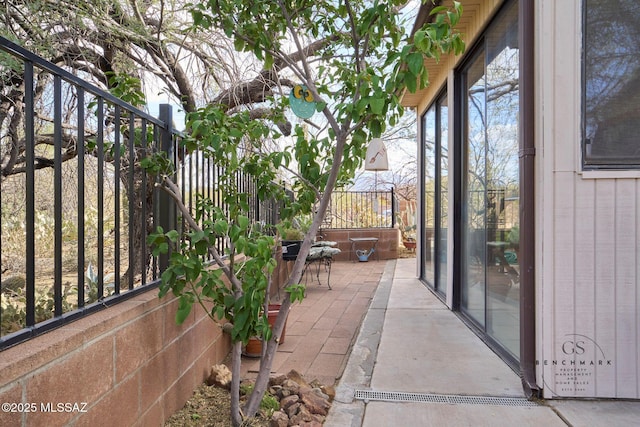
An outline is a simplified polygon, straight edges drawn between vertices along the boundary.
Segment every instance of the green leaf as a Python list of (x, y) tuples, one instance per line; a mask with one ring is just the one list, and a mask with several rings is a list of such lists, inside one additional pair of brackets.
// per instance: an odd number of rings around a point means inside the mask
[(236, 37), (234, 40), (234, 49), (239, 52), (243, 51), (246, 44), (242, 38)]
[(175, 230), (170, 230), (166, 235), (169, 240), (174, 243), (178, 241), (180, 238), (180, 234)]
[(249, 225), (249, 218), (245, 216), (239, 214), (237, 222), (241, 230), (247, 230), (247, 229)]
[(153, 247), (152, 252), (153, 256), (158, 256), (161, 254), (166, 254), (168, 251), (169, 245), (165, 242), (163, 242)]
[(409, 73), (406, 73), (404, 77), (404, 83), (407, 89), (410, 93), (415, 93), (417, 89), (417, 80), (415, 76)]
[(413, 74), (414, 78), (420, 75), (421, 71), (424, 66), (424, 61), (422, 53), (418, 52), (412, 52), (407, 58), (407, 62), (409, 71)]
[(191, 312), (193, 301), (190, 294), (184, 294), (179, 297), (178, 305), (178, 309), (176, 313), (176, 323), (179, 325), (183, 323)]
[(373, 114), (375, 114), (379, 115), (383, 114), (383, 110), (385, 105), (386, 100), (385, 99), (377, 98), (372, 98), (370, 102), (371, 110)]

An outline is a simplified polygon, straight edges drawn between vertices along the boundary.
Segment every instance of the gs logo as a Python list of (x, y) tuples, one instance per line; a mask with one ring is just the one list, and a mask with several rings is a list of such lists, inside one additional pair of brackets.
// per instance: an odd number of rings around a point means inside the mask
[(567, 340), (562, 345), (562, 350), (564, 354), (569, 355), (581, 355), (585, 353), (585, 342), (580, 340)]
[(598, 343), (587, 335), (579, 334), (565, 334), (566, 339), (562, 344), (561, 348), (563, 353), (567, 355), (575, 355), (579, 356), (584, 354), (588, 351), (594, 351), (594, 357), (604, 360), (607, 358), (603, 350)]

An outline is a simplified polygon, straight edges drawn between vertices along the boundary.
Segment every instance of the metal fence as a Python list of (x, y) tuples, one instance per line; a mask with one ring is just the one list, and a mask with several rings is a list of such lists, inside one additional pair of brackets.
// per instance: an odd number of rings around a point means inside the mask
[(331, 201), (321, 228), (330, 229), (348, 229), (371, 228), (393, 228), (396, 224), (397, 200), (393, 189), (386, 191), (335, 191), (332, 195)]
[[(154, 186), (155, 180), (140, 168), (140, 160), (153, 150), (165, 150), (178, 166), (176, 180), (181, 187), (185, 204), (194, 211), (197, 192), (207, 196), (224, 209), (222, 198), (216, 191), (216, 183), (222, 169), (200, 153), (188, 154), (177, 147), (181, 135), (172, 128), (172, 108), (168, 105), (161, 105), (158, 119), (124, 102), (63, 69), (0, 37), (0, 191), (0, 325), (0, 350), (157, 286), (164, 260), (153, 257), (145, 242), (147, 237), (159, 224), (166, 230), (179, 228), (181, 220), (168, 196)], [(277, 219), (278, 205), (257, 199), (250, 203), (249, 216), (257, 221)], [(238, 185), (248, 193), (255, 194), (249, 178), (238, 176)], [(224, 242), (220, 240), (217, 244), (222, 251)]]

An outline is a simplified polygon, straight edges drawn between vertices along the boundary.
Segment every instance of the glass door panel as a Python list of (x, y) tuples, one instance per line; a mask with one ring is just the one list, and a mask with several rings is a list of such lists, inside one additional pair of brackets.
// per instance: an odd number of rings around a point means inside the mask
[(423, 223), (422, 248), (423, 260), (421, 264), (423, 266), (422, 277), (431, 287), (435, 286), (435, 244), (434, 237), (436, 196), (435, 192), (436, 162), (435, 164), (436, 154), (435, 148), (436, 146), (436, 110), (432, 106), (423, 117), (423, 141), (424, 147), (423, 154), (424, 158), (423, 199), (423, 204), (422, 208), (423, 216)]
[(519, 177), (519, 61), (518, 38), (518, 1), (511, 1), (485, 33), (482, 46), (459, 76), (464, 95), (464, 104), (462, 112), (463, 162), (462, 191), (462, 277), (460, 301), (461, 310), (515, 359), (519, 358), (520, 287), (518, 258), (519, 246), (519, 202), (520, 198)]
[(448, 107), (446, 94), (438, 101), (439, 145), (438, 149), (439, 157), (439, 161), (438, 180), (439, 184), (438, 201), (438, 240), (437, 253), (438, 271), (437, 289), (441, 294), (446, 295), (447, 287), (447, 269), (448, 215), (449, 200), (448, 193), (449, 184), (448, 173)]
[(514, 356), (519, 358), (519, 269), (517, 256), (519, 247), (519, 151), (518, 128), (519, 94), (518, 88), (519, 68), (517, 2), (514, 2), (502, 15), (486, 36), (487, 55), (486, 80), (486, 116), (487, 130), (486, 155), (487, 209), (486, 226), (487, 266), (486, 275), (487, 297), (487, 333)]
[(486, 190), (485, 179), (486, 147), (486, 99), (485, 95), (486, 79), (484, 67), (484, 50), (477, 54), (475, 59), (465, 71), (463, 77), (465, 84), (465, 101), (464, 158), (462, 230), (463, 249), (461, 299), (461, 310), (483, 327), (485, 323), (486, 253)]

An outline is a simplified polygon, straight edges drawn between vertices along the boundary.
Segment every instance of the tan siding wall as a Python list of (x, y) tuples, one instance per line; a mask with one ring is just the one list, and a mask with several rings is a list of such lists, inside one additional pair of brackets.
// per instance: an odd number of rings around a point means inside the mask
[(539, 371), (539, 383), (545, 385), (545, 396), (640, 398), (639, 356), (640, 352), (638, 272), (640, 253), (638, 242), (640, 212), (638, 208), (640, 193), (636, 173), (582, 173), (580, 164), (581, 46), (581, 13), (579, 0), (557, 2), (548, 0), (537, 3), (538, 47), (537, 157), (538, 171), (538, 225), (537, 271), (538, 303), (538, 344), (540, 360), (546, 360), (549, 364)]

